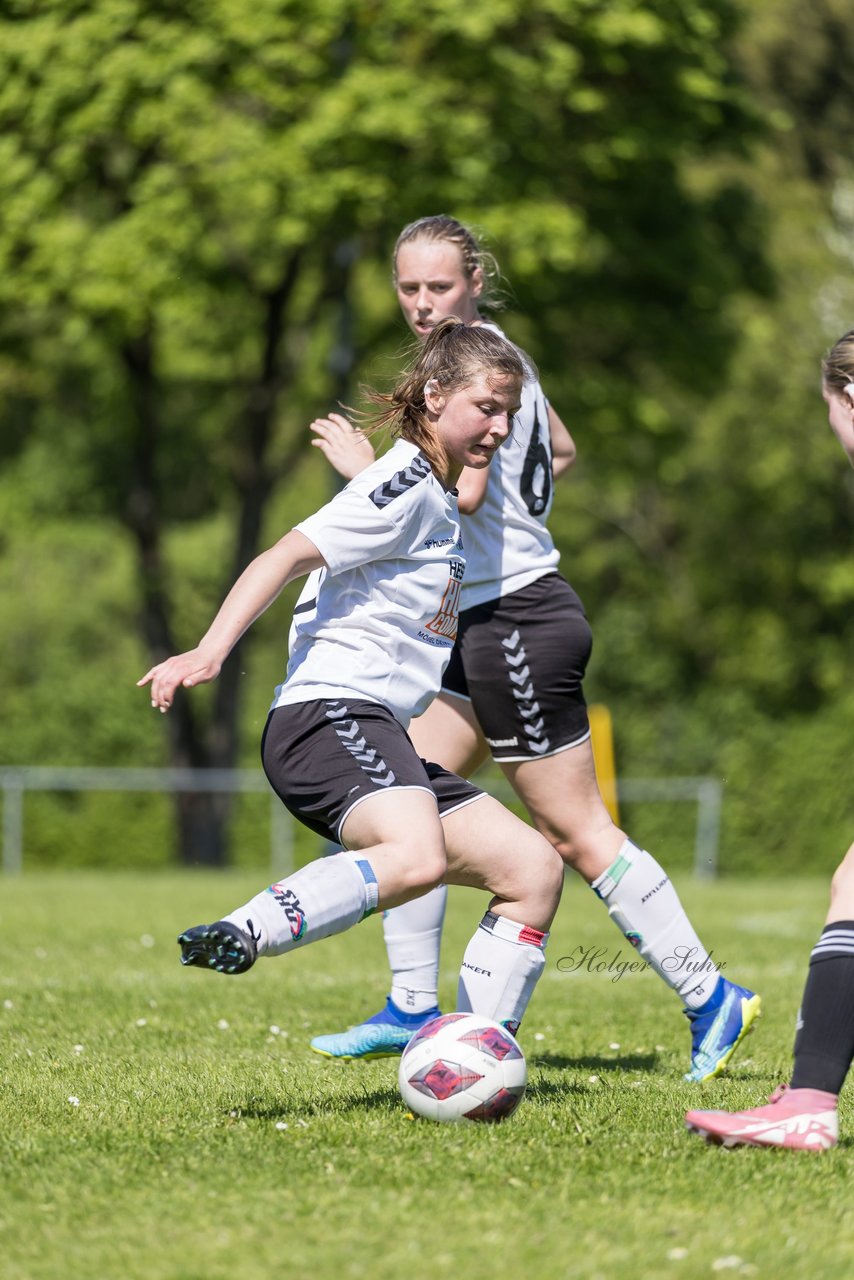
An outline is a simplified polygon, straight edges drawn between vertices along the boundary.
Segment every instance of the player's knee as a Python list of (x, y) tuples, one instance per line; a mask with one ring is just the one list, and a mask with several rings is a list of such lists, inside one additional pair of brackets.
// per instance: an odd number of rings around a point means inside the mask
[(525, 857), (519, 860), (518, 864), (522, 877), (516, 891), (519, 898), (530, 903), (529, 914), (532, 910), (541, 917), (555, 911), (559, 902), (564, 880), (564, 864), (557, 852), (545, 838), (531, 832), (532, 837), (525, 851)]
[(447, 872), (447, 858), (444, 845), (430, 844), (422, 847), (415, 851), (410, 847), (404, 851), (399, 864), (402, 887), (407, 890), (420, 890), (427, 891), (434, 888), (445, 880)]
[(582, 846), (568, 833), (548, 832), (546, 836), (564, 864), (575, 869), (583, 859), (584, 854)]
[(539, 828), (560, 858), (563, 866), (568, 866), (590, 881), (603, 873), (613, 861), (612, 848), (614, 841), (611, 833), (617, 831), (609, 817), (606, 823), (594, 823), (587, 826), (570, 829)]
[(543, 866), (542, 877), (545, 897), (552, 910), (556, 911), (559, 904), (564, 882), (565, 865), (560, 856), (554, 856), (555, 851), (549, 847), (550, 856), (547, 864)]

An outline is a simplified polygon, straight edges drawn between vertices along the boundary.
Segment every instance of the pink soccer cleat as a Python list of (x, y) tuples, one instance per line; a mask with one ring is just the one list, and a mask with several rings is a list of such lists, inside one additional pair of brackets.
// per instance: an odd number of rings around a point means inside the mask
[(815, 1151), (828, 1149), (836, 1145), (838, 1133), (837, 1098), (835, 1094), (807, 1088), (790, 1089), (785, 1083), (777, 1088), (766, 1105), (740, 1111), (696, 1110), (687, 1112), (685, 1119), (687, 1128), (703, 1137), (709, 1142), (729, 1148), (739, 1145), (766, 1146)]

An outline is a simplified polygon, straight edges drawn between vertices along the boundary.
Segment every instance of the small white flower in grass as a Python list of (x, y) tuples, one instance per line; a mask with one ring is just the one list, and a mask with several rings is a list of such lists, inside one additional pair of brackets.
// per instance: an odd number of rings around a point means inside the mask
[(11, 1010), (14, 1006), (12, 1001), (6, 998), (3, 1003), (4, 1009)]
[(688, 1250), (683, 1247), (676, 1247), (669, 1250), (666, 1256), (669, 1261), (678, 1261), (683, 1259), (688, 1256)]
[(654, 1048), (656, 1052), (664, 1052), (666, 1047), (660, 1044), (655, 1044)]
[(218, 1029), (223, 1030), (229, 1029), (229, 1022), (225, 1019), (220, 1019), (217, 1023)]
[(269, 1027), (269, 1031), (271, 1035), (276, 1036), (281, 1035), (281, 1030), (278, 1026), (274, 1024)]
[(610, 1049), (615, 1051), (620, 1049), (621, 1045), (615, 1042), (609, 1044)]
[(147, 1018), (140, 1018), (136, 1020), (136, 1027), (143, 1027), (147, 1025)]
[(740, 1268), (743, 1264), (742, 1258), (736, 1255), (726, 1255), (714, 1260), (712, 1264), (712, 1271), (718, 1271)]
[(84, 1052), (84, 1048), (83, 1044), (75, 1044), (73, 1047), (73, 1052), (76, 1054), (80, 1054)]
[(140, 943), (143, 948), (149, 949), (155, 947), (155, 940), (153, 936), (147, 933), (140, 936)]
[(281, 1121), (275, 1123), (276, 1130), (281, 1131), (288, 1130), (288, 1123)]
[(539, 1042), (544, 1041), (545, 1037), (544, 1033), (535, 1033), (534, 1040)]
[(596, 1083), (600, 1080), (598, 1075), (592, 1075), (588, 1077), (588, 1082), (592, 1084), (592, 1083)]
[(70, 1095), (67, 1100), (70, 1105), (75, 1108), (80, 1105), (80, 1101), (78, 1097)]

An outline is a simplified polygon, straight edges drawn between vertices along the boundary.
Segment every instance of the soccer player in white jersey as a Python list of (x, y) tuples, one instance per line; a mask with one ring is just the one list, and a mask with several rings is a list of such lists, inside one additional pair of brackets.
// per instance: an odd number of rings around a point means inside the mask
[[(561, 855), (594, 889), (623, 935), (681, 999), (692, 1030), (690, 1080), (700, 1081), (720, 1074), (759, 1013), (761, 998), (723, 978), (694, 930), (666, 873), (652, 856), (632, 842), (612, 821), (597, 786), (582, 682), (591, 648), (590, 630), (579, 597), (557, 571), (558, 553), (546, 526), (555, 480), (570, 466), (576, 453), (573, 441), (536, 381), (526, 384), (511, 439), (489, 469), (466, 469), (458, 483), (467, 559), (457, 646), (443, 678), (442, 693), (409, 731), (419, 753), (467, 777), (492, 753), (538, 827)], [(408, 225), (398, 238), (393, 257), (393, 277), (399, 303), (411, 329), (423, 342), (447, 314), (455, 314), (470, 325), (501, 332), (481, 317), (498, 267), (466, 227), (450, 217), (435, 215)], [(441, 888), (384, 916), (384, 932), (393, 975), (390, 994), (382, 1011), (345, 1032), (314, 1038), (312, 1045), (318, 1052), (349, 1059), (399, 1054), (417, 1027), (437, 1013), (439, 948), (446, 896)], [(373, 450), (339, 413), (312, 423), (317, 445), (347, 478), (373, 458)]]
[(435, 328), (412, 370), (383, 403), (379, 421), (400, 437), (388, 453), (361, 473), (344, 491), (255, 559), (239, 577), (198, 647), (153, 666), (138, 683), (150, 687), (151, 705), (167, 712), (180, 685), (187, 689), (215, 679), (234, 644), (290, 580), (310, 575), (295, 609), (287, 676), (275, 696), (262, 741), (262, 760), (270, 782), (288, 809), (311, 829), (345, 847), (339, 855), (319, 859), (269, 887), (215, 923), (191, 927), (179, 936), (182, 962), (226, 973), (244, 973), (260, 955), (276, 956), (348, 928), (378, 908), (393, 908), (445, 880), (488, 890), (493, 900), (466, 950), (460, 976), (457, 1008), (482, 1014), (516, 1029), (544, 964), (544, 946), (562, 887), (562, 863), (549, 842), (472, 784), (418, 757), (405, 732), (411, 715), (422, 713), (438, 691), (455, 636), (464, 559), (455, 486), (463, 467), (484, 470), (509, 434), (527, 371), (517, 349), (493, 331), (473, 329), (450, 318)]
[[(735, 1112), (694, 1110), (686, 1115), (686, 1126), (711, 1142), (729, 1147), (747, 1145), (817, 1151), (834, 1147), (838, 1139), (838, 1097), (854, 1059), (854, 847), (852, 843), (832, 879), (829, 910), (822, 933), (812, 951), (797, 1024), (792, 1081), (777, 1088), (766, 1105)], [(854, 330), (850, 330), (834, 345), (822, 363), (822, 393), (827, 406), (830, 426), (854, 467)]]

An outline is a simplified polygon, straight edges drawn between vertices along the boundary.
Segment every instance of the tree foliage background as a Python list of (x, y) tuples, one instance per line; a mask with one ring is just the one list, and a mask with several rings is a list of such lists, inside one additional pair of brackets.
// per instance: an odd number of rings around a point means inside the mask
[[(389, 284), (389, 251), (402, 224), (427, 212), (450, 212), (486, 230), (509, 281), (505, 326), (536, 358), (545, 387), (578, 441), (580, 463), (560, 489), (553, 522), (565, 572), (585, 600), (597, 640), (588, 693), (612, 706), (622, 775), (708, 773), (726, 779), (723, 865), (732, 869), (833, 865), (854, 817), (844, 775), (853, 701), (847, 678), (854, 584), (851, 542), (854, 484), (826, 427), (817, 388), (819, 355), (853, 320), (852, 36), (843, 0), (469, 0), (230, 0), (162, 5), (151, 0), (9, 0), (0, 17), (0, 493), (3, 508), (0, 764), (253, 764), (271, 692), (284, 669), (289, 592), (234, 653), (219, 682), (155, 721), (134, 682), (153, 660), (195, 642), (234, 576), (257, 552), (328, 496), (332, 482), (307, 439), (311, 417), (395, 372), (406, 337)], [(252, 820), (219, 800), (181, 798), (174, 816), (131, 798), (100, 809), (87, 797), (62, 797), (32, 807), (26, 855), (35, 861), (158, 862), (175, 848), (186, 861), (224, 861), (237, 818), (237, 857), (258, 837)], [(687, 842), (684, 818), (637, 810), (631, 828), (660, 849)]]

